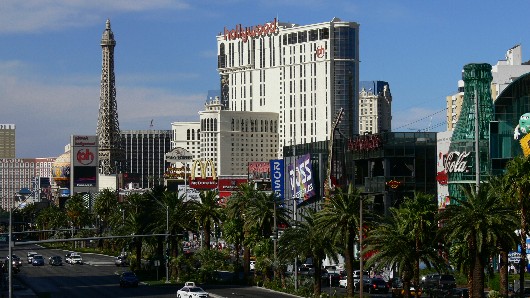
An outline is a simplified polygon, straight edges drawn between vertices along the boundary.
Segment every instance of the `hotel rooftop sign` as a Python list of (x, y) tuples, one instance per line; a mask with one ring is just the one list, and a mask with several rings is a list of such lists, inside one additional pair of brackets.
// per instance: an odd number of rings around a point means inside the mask
[(276, 33), (277, 29), (277, 22), (276, 18), (271, 22), (263, 25), (259, 25), (248, 27), (243, 28), (241, 24), (236, 25), (235, 29), (229, 30), (225, 27), (224, 30), (224, 39), (230, 41), (242, 38), (243, 42), (247, 42), (249, 37), (258, 37)]

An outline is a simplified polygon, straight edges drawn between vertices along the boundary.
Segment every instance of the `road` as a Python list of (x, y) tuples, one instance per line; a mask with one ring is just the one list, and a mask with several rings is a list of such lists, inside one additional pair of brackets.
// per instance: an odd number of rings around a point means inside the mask
[[(119, 274), (127, 268), (115, 267), (113, 257), (96, 254), (82, 254), (84, 265), (75, 265), (65, 264), (61, 266), (52, 266), (47, 263), (50, 256), (58, 255), (63, 258), (68, 251), (63, 250), (42, 248), (35, 245), (15, 246), (13, 253), (19, 256), (23, 262), (20, 273), (16, 274), (16, 279), (20, 280), (23, 284), (32, 289), (35, 294), (41, 297), (60, 298), (67, 297), (92, 298), (115, 297), (151, 297), (156, 298), (175, 297), (177, 290), (183, 285), (151, 286), (141, 283), (138, 288), (119, 288)], [(203, 287), (209, 292), (211, 297), (217, 298), (224, 297), (294, 297), (291, 295), (283, 294), (256, 287), (222, 286), (207, 285)], [(45, 266), (33, 266), (27, 263), (27, 254), (31, 250), (43, 255), (46, 261)], [(0, 247), (0, 259), (8, 254), (7, 247)], [(17, 290), (15, 289), (14, 293), (16, 297)]]

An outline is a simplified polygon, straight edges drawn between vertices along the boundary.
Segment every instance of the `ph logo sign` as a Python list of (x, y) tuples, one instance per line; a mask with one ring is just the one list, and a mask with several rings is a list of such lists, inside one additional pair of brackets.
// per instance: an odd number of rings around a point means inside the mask
[(76, 158), (79, 163), (83, 165), (88, 165), (92, 164), (95, 158), (95, 156), (93, 152), (88, 149), (80, 149), (77, 153)]

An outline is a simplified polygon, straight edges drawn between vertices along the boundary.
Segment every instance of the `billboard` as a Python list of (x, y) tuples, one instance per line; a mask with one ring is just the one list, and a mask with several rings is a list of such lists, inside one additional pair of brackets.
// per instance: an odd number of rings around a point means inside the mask
[(447, 131), (443, 132), (437, 132), (437, 174), (436, 178), (437, 182), (438, 206), (440, 208), (444, 208), (450, 203), (448, 185), (448, 167), (447, 169), (448, 161), (449, 149), (452, 138), (453, 131)]
[(305, 154), (297, 158), (294, 165), (293, 164), (289, 164), (288, 168), (291, 193), (292, 197), (295, 198), (306, 200), (310, 198), (315, 195), (313, 180), (313, 176), (311, 166), (311, 160), (309, 154)]
[(250, 181), (255, 180), (263, 180), (270, 179), (270, 166), (269, 162), (249, 162), (248, 165), (248, 178)]
[[(71, 137), (71, 156), (70, 156), (72, 168), (70, 175), (71, 187), (73, 193), (87, 191), (86, 188), (91, 187), (97, 188), (98, 164), (98, 145), (97, 136), (73, 135)], [(82, 188), (77, 190), (73, 188)]]
[(219, 178), (219, 187), (218, 185), (219, 192), (220, 204), (225, 204), (226, 203), (226, 199), (231, 196), (234, 192), (237, 192), (240, 184), (243, 184), (248, 182), (249, 181), (245, 178), (235, 177), (222, 177), (224, 178)]
[(276, 197), (280, 199), (284, 199), (285, 198), (284, 189), (284, 180), (285, 176), (284, 169), (284, 161), (280, 159), (278, 160), (270, 160), (271, 182), (272, 191), (274, 191), (276, 195)]

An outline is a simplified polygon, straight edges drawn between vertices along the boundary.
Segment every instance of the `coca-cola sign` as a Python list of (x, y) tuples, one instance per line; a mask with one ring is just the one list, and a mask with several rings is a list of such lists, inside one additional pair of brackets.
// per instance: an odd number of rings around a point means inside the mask
[(447, 157), (444, 162), (444, 167), (446, 172), (449, 173), (463, 173), (468, 171), (467, 160), (467, 158), (470, 154), (470, 152), (465, 152), (453, 151), (448, 153)]

